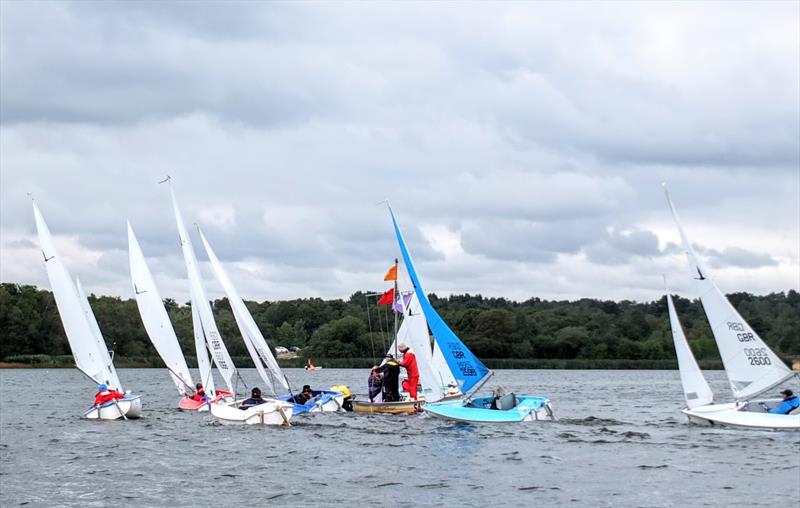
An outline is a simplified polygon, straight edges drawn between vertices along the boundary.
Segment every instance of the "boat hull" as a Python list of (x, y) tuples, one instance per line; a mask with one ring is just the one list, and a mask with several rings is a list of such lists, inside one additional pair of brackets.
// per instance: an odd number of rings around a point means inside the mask
[(285, 402), (273, 399), (267, 399), (267, 402), (244, 410), (238, 408), (244, 399), (226, 402), (210, 404), (210, 410), (212, 415), (220, 422), (224, 424), (255, 425), (283, 425), (290, 426), (290, 421), (293, 414), (293, 405)]
[(691, 423), (702, 425), (721, 426), (735, 428), (770, 430), (800, 430), (800, 415), (786, 415), (772, 414), (765, 412), (751, 402), (743, 404), (732, 403), (722, 404), (714, 404), (682, 410)]
[(137, 395), (126, 395), (125, 398), (108, 402), (98, 407), (91, 407), (83, 414), (84, 418), (91, 419), (107, 420), (128, 419), (136, 419), (142, 416), (142, 408), (141, 397)]
[(552, 409), (549, 399), (542, 397), (520, 395), (516, 397), (518, 403), (511, 409), (504, 410), (496, 409), (489, 409), (483, 406), (491, 401), (494, 397), (485, 397), (473, 399), (469, 405), (464, 405), (461, 399), (428, 404), (424, 406), (424, 411), (432, 416), (455, 421), (471, 423), (511, 423), (550, 420), (554, 420)]
[(207, 401), (197, 401), (187, 396), (181, 399), (178, 404), (179, 409), (185, 411), (195, 411), (200, 412), (209, 411), (210, 404), (229, 401), (233, 399), (233, 393), (226, 391), (218, 390), (214, 399)]
[(413, 414), (421, 411), (424, 401), (420, 400), (416, 401), (412, 400), (395, 402), (372, 402), (368, 401), (354, 400), (352, 403), (354, 413), (365, 414)]
[(295, 415), (310, 413), (329, 412), (344, 411), (343, 407), (344, 399), (344, 393), (330, 390), (314, 390), (315, 398), (304, 404), (298, 404), (291, 401), (291, 395), (280, 396), (278, 399), (293, 405), (293, 411)]

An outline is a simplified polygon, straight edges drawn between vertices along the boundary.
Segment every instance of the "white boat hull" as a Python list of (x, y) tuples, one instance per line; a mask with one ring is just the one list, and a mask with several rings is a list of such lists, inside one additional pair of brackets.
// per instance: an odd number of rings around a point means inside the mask
[(290, 425), (293, 409), (292, 404), (268, 398), (266, 403), (243, 410), (238, 408), (245, 399), (241, 399), (231, 402), (210, 404), (210, 410), (212, 415), (220, 422), (226, 424), (267, 425)]
[(342, 407), (344, 400), (344, 394), (332, 397), (330, 400), (324, 403), (319, 403), (311, 410), (309, 412), (317, 413), (318, 412), (332, 412), (343, 411)]
[(715, 404), (697, 407), (693, 409), (683, 409), (682, 411), (688, 418), (691, 423), (703, 425), (717, 425), (726, 427), (769, 430), (800, 430), (800, 415), (788, 415), (772, 414), (765, 412), (751, 402), (742, 404), (737, 403)]
[(142, 409), (141, 396), (127, 396), (124, 398), (109, 402), (98, 407), (92, 407), (84, 413), (84, 417), (88, 419), (113, 420), (122, 419), (124, 414), (125, 419), (136, 419), (141, 417)]

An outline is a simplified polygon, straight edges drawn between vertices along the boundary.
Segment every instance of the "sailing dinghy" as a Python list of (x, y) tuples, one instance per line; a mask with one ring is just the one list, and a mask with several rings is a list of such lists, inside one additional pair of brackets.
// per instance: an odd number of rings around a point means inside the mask
[[(296, 402), (290, 388), (288, 379), (282, 371), (263, 336), (249, 311), (202, 231), (198, 225), (198, 231), (215, 274), (223, 288), (230, 304), (236, 322), (248, 352), (256, 367), (257, 372), (267, 388), (279, 400), (293, 405), (293, 414), (302, 414), (312, 412), (322, 412), (341, 411), (344, 400), (344, 393), (331, 390), (313, 390), (313, 398), (301, 404)], [(276, 384), (286, 391), (286, 395), (277, 395)]]
[(800, 373), (790, 370), (740, 315), (716, 285), (710, 274), (699, 260), (679, 220), (677, 212), (664, 185), (665, 195), (687, 256), (692, 276), (716, 343), (718, 347), (734, 398), (730, 403), (714, 403), (713, 394), (704, 379), (687, 343), (669, 294), (667, 298), (671, 324), (687, 406), (682, 412), (694, 423), (756, 429), (787, 430), (800, 430), (800, 414), (781, 415), (767, 412), (780, 404), (778, 399), (757, 399), (762, 395), (793, 378), (800, 378)]
[(265, 403), (242, 410), (238, 408), (245, 399), (235, 399), (236, 390), (233, 383), (240, 378), (221, 337), (202, 281), (196, 256), (182, 218), (171, 182), (169, 178), (172, 202), (187, 271), (189, 277), (195, 339), (199, 366), (202, 380), (207, 393), (213, 393), (215, 400), (222, 391), (214, 388), (210, 365), (205, 350), (206, 345), (213, 361), (226, 383), (228, 390), (223, 393), (224, 399), (208, 404), (203, 402), (201, 407), (208, 407), (215, 418), (225, 423), (279, 425), (288, 424), (292, 414), (283, 402), (272, 399), (266, 399)]
[[(77, 368), (97, 385), (104, 384), (120, 392), (123, 390), (99, 327), (81, 285), (75, 286), (52, 241), (51, 234), (35, 201), (33, 205), (35, 221), (46, 269), (58, 310)], [(106, 420), (133, 419), (141, 416), (141, 397), (126, 392), (124, 398), (111, 401), (96, 407), (91, 405), (83, 414), (84, 418)]]
[[(179, 408), (185, 410), (208, 410), (208, 403), (220, 401), (229, 392), (221, 391), (213, 394), (213, 381), (210, 388), (208, 400), (196, 400), (191, 397), (196, 393), (196, 388), (163, 302), (133, 229), (128, 222), (129, 261), (133, 288), (138, 309), (147, 334), (166, 366), (170, 376), (181, 397), (178, 403)], [(203, 355), (206, 355), (204, 339), (201, 343)], [(210, 372), (210, 367), (205, 371)]]
[(427, 403), (423, 406), (425, 412), (433, 416), (462, 422), (481, 423), (504, 423), (553, 419), (553, 413), (549, 399), (545, 397), (522, 395), (509, 393), (502, 397), (473, 397), (475, 393), (486, 383), (493, 374), (467, 347), (454, 333), (430, 304), (421, 284), (403, 236), (390, 206), (389, 209), (393, 226), (405, 266), (424, 315), (443, 357), (463, 396), (456, 399)]

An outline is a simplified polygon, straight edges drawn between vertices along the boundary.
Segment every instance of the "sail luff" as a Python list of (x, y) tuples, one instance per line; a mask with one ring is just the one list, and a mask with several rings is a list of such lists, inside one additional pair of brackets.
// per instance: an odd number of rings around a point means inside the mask
[(390, 206), (389, 208), (392, 223), (401, 253), (408, 273), (420, 302), (424, 314), (435, 339), (439, 344), (449, 368), (460, 385), (461, 392), (465, 393), (491, 373), (480, 361), (452, 331), (431, 305), (421, 285), (409, 253), (404, 239)]
[(731, 388), (736, 400), (746, 400), (754, 397), (773, 387), (792, 376), (792, 372), (741, 316), (714, 282), (710, 274), (701, 263), (693, 248), (681, 224), (676, 210), (667, 190), (664, 185), (665, 195), (682, 240), (692, 274), (696, 274), (695, 285), (720, 353)]
[(37, 232), (46, 270), (56, 304), (74, 360), (78, 369), (97, 382), (104, 382), (111, 385), (112, 381), (106, 374), (105, 363), (97, 348), (94, 336), (81, 305), (80, 299), (71, 277), (57, 252), (53, 243), (51, 234), (37, 205), (34, 200), (33, 207)]
[(141, 319), (151, 342), (167, 367), (171, 378), (180, 394), (185, 396), (188, 387), (194, 387), (191, 375), (167, 312), (138, 241), (129, 222), (128, 225), (129, 261), (132, 287)]
[[(289, 389), (288, 382), (252, 316), (226, 272), (207, 239), (198, 226), (200, 236), (216, 277), (222, 285), (231, 306), (234, 312), (234, 316), (242, 336), (261, 377), (274, 393), (273, 382), (277, 381), (285, 390)], [(271, 375), (271, 380), (261, 366), (261, 361), (265, 364)]]
[(428, 326), (416, 295), (412, 294), (408, 306), (404, 307), (404, 317), (396, 336), (394, 344), (403, 343), (411, 347), (416, 356), (420, 379), (426, 401), (435, 402), (441, 399), (443, 395), (443, 387), (432, 367), (432, 354), (428, 332)]
[(170, 191), (183, 254), (189, 280), (193, 308), (196, 308), (211, 357), (213, 361), (223, 378), (229, 391), (234, 392), (234, 379), (236, 375), (236, 368), (225, 346), (214, 319), (210, 303), (203, 285), (198, 263), (190, 239), (186, 230), (173, 188), (170, 183)]
[(78, 277), (76, 277), (75, 282), (76, 288), (82, 309), (93, 335), (98, 352), (98, 356), (102, 361), (104, 365), (104, 377), (108, 380), (107, 384), (111, 387), (118, 390), (122, 390), (121, 383), (117, 374), (107, 346), (86, 294)]
[(668, 311), (673, 340), (679, 367), (679, 372), (687, 406), (693, 408), (713, 403), (714, 395), (703, 375), (691, 350), (676, 312), (671, 295), (667, 292), (666, 296), (668, 307)]
[(216, 393), (212, 370), (211, 360), (209, 358), (209, 353), (199, 314), (195, 306), (191, 304), (191, 309), (196, 356), (200, 379), (206, 393), (213, 397)]

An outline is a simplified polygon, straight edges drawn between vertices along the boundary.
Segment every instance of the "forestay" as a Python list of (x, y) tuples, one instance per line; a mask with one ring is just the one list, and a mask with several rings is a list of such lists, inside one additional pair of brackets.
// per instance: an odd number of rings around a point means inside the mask
[(665, 187), (666, 198), (680, 235), (697, 291), (719, 350), (734, 396), (736, 400), (748, 400), (778, 385), (795, 375), (777, 356), (741, 316), (718, 288), (696, 254), (681, 224), (676, 210)]
[(186, 388), (194, 386), (190, 373), (165, 307), (138, 241), (129, 222), (128, 224), (129, 260), (132, 284), (139, 312), (146, 331), (155, 348), (167, 367), (171, 377), (181, 395), (187, 394)]
[(452, 331), (435, 310), (430, 303), (419, 280), (402, 234), (390, 207), (389, 209), (395, 233), (407, 271), (413, 285), (423, 311), (434, 338), (441, 348), (442, 354), (458, 384), (461, 391), (465, 393), (482, 380), (490, 371), (466, 346)]
[[(275, 393), (274, 386), (275, 380), (288, 391), (289, 385), (275, 358), (272, 354), (264, 338), (238, 292), (223, 268), (218, 258), (198, 226), (198, 230), (214, 272), (223, 287), (232, 309), (236, 322), (249, 353), (263, 381), (269, 385), (270, 390)], [(268, 373), (264, 370), (264, 364), (270, 372)]]
[(711, 404), (713, 400), (713, 394), (698, 365), (693, 355), (675, 310), (671, 295), (667, 292), (666, 296), (671, 329), (679, 367), (679, 372), (687, 406), (692, 409), (696, 407)]
[(199, 315), (195, 306), (192, 306), (191, 312), (192, 316), (193, 330), (198, 367), (201, 382), (205, 390), (205, 392), (213, 397), (216, 394), (211, 362), (209, 358), (205, 337)]
[(86, 317), (79, 296), (70, 276), (55, 248), (48, 228), (35, 202), (33, 202), (35, 221), (40, 244), (48, 276), (62, 323), (77, 367), (97, 383), (105, 383), (118, 390), (122, 390), (106, 348), (99, 351), (94, 336)]
[(209, 351), (230, 392), (235, 392), (233, 385), (233, 380), (236, 375), (236, 370), (215, 323), (212, 310), (203, 285), (196, 257), (182, 218), (172, 186), (170, 184), (170, 191), (183, 254), (189, 279), (192, 308), (197, 310), (198, 315)]
[(404, 343), (411, 348), (416, 357), (420, 378), (426, 401), (433, 402), (442, 399), (442, 386), (432, 368), (432, 352), (427, 323), (418, 300), (416, 293), (412, 293), (408, 306), (404, 306), (404, 318), (398, 331), (396, 341), (400, 343)]

